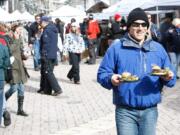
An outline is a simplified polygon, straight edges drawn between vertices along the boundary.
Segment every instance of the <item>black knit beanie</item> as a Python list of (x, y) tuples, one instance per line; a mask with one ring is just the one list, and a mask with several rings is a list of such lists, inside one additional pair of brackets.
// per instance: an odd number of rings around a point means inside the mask
[(142, 20), (146, 22), (147, 23), (147, 27), (149, 27), (149, 23), (148, 18), (145, 12), (140, 8), (136, 8), (134, 9), (129, 13), (127, 21), (127, 27), (129, 28), (134, 21), (138, 20)]

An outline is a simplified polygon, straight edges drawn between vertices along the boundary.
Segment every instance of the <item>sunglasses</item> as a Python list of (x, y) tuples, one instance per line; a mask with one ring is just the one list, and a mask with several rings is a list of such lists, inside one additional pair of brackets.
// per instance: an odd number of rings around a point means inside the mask
[(143, 27), (147, 27), (148, 26), (147, 23), (141, 23), (133, 22), (132, 25), (132, 27), (140, 27), (140, 25)]

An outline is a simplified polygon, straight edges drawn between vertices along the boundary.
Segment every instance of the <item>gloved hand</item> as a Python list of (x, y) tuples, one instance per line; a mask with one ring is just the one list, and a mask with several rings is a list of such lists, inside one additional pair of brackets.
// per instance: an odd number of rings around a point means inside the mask
[(13, 63), (15, 59), (14, 56), (11, 56), (10, 59), (10, 64), (14, 64)]

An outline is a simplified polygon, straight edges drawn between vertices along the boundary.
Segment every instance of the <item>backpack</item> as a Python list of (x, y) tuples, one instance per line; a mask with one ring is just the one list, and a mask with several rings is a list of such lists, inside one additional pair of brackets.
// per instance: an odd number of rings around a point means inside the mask
[[(4, 70), (5, 76), (5, 81), (8, 83), (13, 79), (12, 70), (11, 64)], [(6, 36), (2, 35), (0, 35), (0, 39), (4, 39), (8, 48), (9, 54), (10, 57), (11, 55), (11, 54), (9, 46), (9, 42)]]

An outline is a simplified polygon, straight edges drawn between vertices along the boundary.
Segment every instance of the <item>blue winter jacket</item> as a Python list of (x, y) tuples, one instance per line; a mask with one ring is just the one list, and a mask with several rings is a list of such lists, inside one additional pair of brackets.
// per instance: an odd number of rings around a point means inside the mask
[[(151, 75), (152, 69), (152, 65), (155, 64), (163, 68), (167, 67), (175, 73), (173, 69), (168, 56), (162, 45), (152, 40), (148, 40), (144, 42), (143, 47), (141, 47), (136, 43), (130, 39), (127, 34), (124, 38), (115, 40), (109, 48), (106, 53), (102, 61), (98, 70), (97, 79), (102, 86), (107, 89), (113, 89), (113, 102), (115, 105), (119, 105), (133, 107), (137, 107), (141, 108), (154, 106), (161, 101), (161, 90), (164, 85), (171, 87), (175, 85), (176, 79), (176, 74), (173, 79), (169, 81), (163, 81), (160, 77)], [(141, 80), (136, 82), (130, 83), (123, 83), (118, 86), (113, 86), (111, 82), (111, 78), (113, 74), (121, 74), (126, 71), (134, 75), (137, 75)]]
[(6, 70), (9, 65), (10, 67), (10, 61), (9, 56), (10, 58), (9, 54), (9, 51), (7, 45), (2, 45), (0, 42), (0, 81), (4, 81), (5, 79), (5, 72), (4, 74), (5, 68)]
[(55, 25), (51, 23), (50, 23), (45, 27), (40, 40), (41, 47), (40, 48), (41, 55), (42, 57), (46, 57), (48, 59), (56, 59), (57, 57), (57, 53), (58, 49), (57, 45), (58, 41), (58, 31)]

